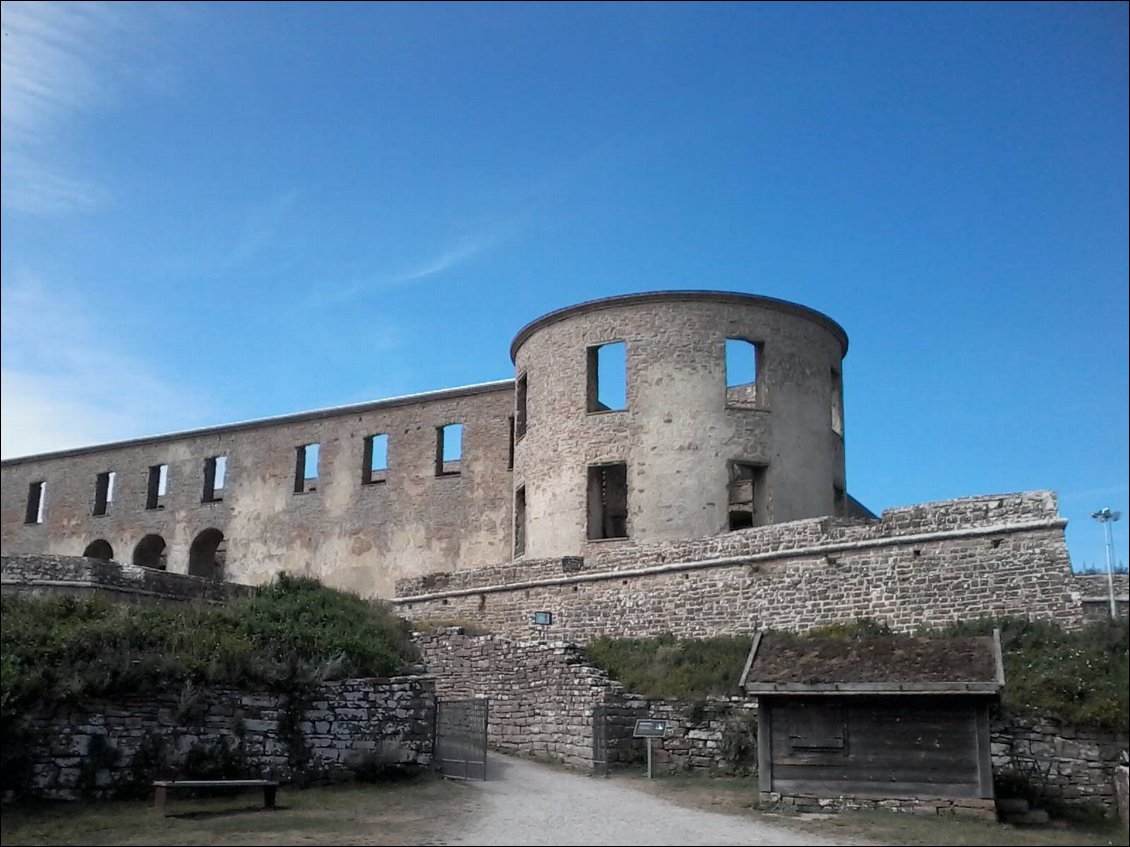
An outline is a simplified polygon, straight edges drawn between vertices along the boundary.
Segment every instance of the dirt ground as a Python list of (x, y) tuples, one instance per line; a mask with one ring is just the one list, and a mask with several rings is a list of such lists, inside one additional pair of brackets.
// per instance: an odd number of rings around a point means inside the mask
[(1056, 827), (1022, 829), (984, 822), (883, 812), (834, 815), (767, 815), (756, 810), (751, 780), (671, 777), (648, 780), (639, 772), (598, 779), (554, 766), (492, 754), (488, 782), (458, 782), (427, 775), (407, 783), (357, 784), (301, 791), (284, 786), (279, 792), (279, 810), (264, 811), (260, 792), (208, 799), (170, 798), (169, 816), (158, 815), (145, 801), (5, 807), (0, 820), (0, 842), (4, 845), (336, 845), (870, 845), (1126, 845), (1126, 836), (1113, 828), (1091, 829)]

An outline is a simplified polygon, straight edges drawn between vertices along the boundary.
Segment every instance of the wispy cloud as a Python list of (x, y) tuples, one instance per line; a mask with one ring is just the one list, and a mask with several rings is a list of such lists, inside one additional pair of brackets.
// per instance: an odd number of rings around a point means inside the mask
[(358, 299), (378, 291), (415, 283), (450, 272), (493, 250), (517, 236), (523, 225), (521, 217), (514, 218), (485, 227), (470, 235), (461, 237), (436, 245), (434, 251), (415, 261), (405, 263), (399, 267), (378, 269), (353, 274), (348, 278), (331, 286), (321, 285), (309, 295), (309, 305), (327, 305)]
[(23, 213), (48, 214), (90, 210), (107, 194), (97, 181), (65, 164), (67, 128), (81, 113), (103, 107), (114, 99), (116, 80), (121, 75), (117, 65), (136, 31), (137, 9), (128, 4), (90, 2), (58, 3), (15, 2), (0, 5), (3, 39), (0, 109), (4, 187), (2, 201), (5, 207)]
[[(171, 383), (125, 351), (115, 348), (112, 338), (102, 331), (103, 319), (88, 302), (24, 275), (15, 281), (6, 280), (0, 295), (0, 328), (2, 332), (2, 366), (0, 370), (0, 454), (5, 458), (99, 443), (195, 425), (208, 406), (183, 385)], [(195, 416), (184, 412), (186, 408), (196, 410)]]

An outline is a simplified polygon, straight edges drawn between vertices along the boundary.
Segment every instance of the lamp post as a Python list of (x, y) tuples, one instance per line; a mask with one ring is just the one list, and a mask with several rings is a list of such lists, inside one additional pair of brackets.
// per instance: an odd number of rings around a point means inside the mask
[(1109, 598), (1111, 619), (1115, 619), (1117, 615), (1116, 603), (1113, 582), (1113, 555), (1112, 522), (1119, 520), (1122, 512), (1113, 511), (1107, 507), (1093, 513), (1091, 517), (1104, 525)]

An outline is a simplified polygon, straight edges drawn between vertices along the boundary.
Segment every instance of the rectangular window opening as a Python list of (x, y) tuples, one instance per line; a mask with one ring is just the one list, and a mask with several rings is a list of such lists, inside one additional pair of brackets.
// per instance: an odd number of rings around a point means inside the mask
[(726, 396), (726, 406), (741, 408), (756, 408), (759, 404), (761, 389), (759, 382), (759, 374), (761, 369), (762, 347), (761, 343), (742, 338), (726, 338), (725, 343)]
[(28, 497), (24, 523), (31, 524), (42, 524), (44, 519), (46, 486), (45, 480), (29, 483)]
[(588, 412), (620, 411), (626, 409), (626, 342), (621, 341), (587, 347), (587, 369), (586, 406)]
[(626, 463), (590, 466), (588, 470), (588, 539), (593, 540), (621, 538), (627, 538), (627, 486)]
[(513, 470), (514, 465), (515, 443), (515, 420), (514, 416), (509, 416), (508, 420), (509, 426), (509, 440), (508, 451), (507, 470)]
[(518, 488), (515, 494), (515, 515), (514, 538), (514, 553), (515, 557), (523, 555), (525, 551), (526, 529), (526, 490), (524, 486)]
[(107, 510), (108, 504), (113, 500), (113, 489), (116, 474), (113, 472), (102, 472), (97, 475), (95, 495), (94, 503), (92, 511), (92, 515), (97, 516), (102, 516), (107, 514)]
[(226, 479), (226, 470), (227, 456), (216, 456), (205, 459), (204, 469), (204, 484), (202, 502), (221, 502), (223, 499), (218, 495), (224, 487)]
[(319, 465), (320, 443), (310, 443), (296, 447), (296, 458), (294, 488), (294, 493), (307, 493), (316, 491), (319, 471)]
[(149, 467), (146, 502), (146, 509), (150, 510), (164, 508), (160, 501), (167, 494), (168, 464), (160, 464)]
[(364, 443), (363, 472), (362, 483), (367, 484), (384, 483), (387, 478), (387, 463), (388, 433), (378, 433), (365, 438)]
[(840, 372), (833, 368), (830, 373), (831, 387), (831, 399), (830, 403), (831, 417), (831, 428), (838, 435), (843, 436), (842, 380)]
[(461, 467), (463, 427), (461, 423), (452, 423), (437, 428), (436, 459), (436, 476), (455, 475), (460, 473)]
[(766, 486), (767, 466), (753, 463), (733, 461), (729, 466), (728, 517), (730, 531), (765, 525), (769, 523), (766, 505)]
[(526, 374), (523, 374), (517, 378), (516, 387), (516, 400), (515, 429), (514, 434), (516, 440), (520, 440), (524, 435), (527, 427), (527, 387), (528, 383)]

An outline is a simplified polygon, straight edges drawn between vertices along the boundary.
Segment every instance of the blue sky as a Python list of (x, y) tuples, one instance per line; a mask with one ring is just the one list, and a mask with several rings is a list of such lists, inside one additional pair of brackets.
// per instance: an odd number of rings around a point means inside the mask
[[(1105, 563), (1096, 509), (1128, 507), (1128, 32), (1126, 3), (888, 4), (28, 4), (3, 2), (2, 449), (5, 457), (512, 377), (507, 347), (518, 327), (549, 310), (596, 297), (667, 288), (739, 290), (792, 300), (828, 313), (852, 338), (844, 368), (848, 489), (873, 509), (968, 495), (1046, 488), (1057, 490), (1075, 565)], [(1116, 558), (1127, 561), (1128, 518), (1115, 525)]]

